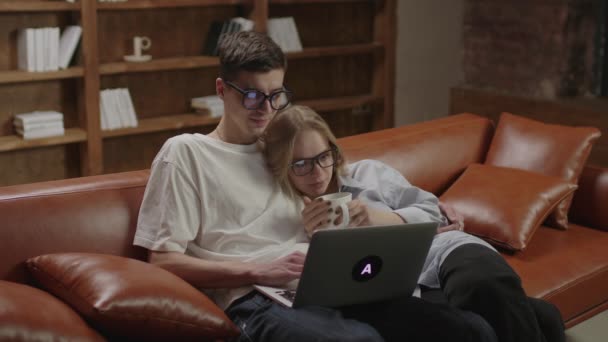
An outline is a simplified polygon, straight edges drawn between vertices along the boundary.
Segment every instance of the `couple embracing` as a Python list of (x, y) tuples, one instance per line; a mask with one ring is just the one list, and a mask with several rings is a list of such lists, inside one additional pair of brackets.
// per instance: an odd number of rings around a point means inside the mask
[(280, 48), (265, 35), (251, 31), (224, 36), (220, 44), (220, 74), (216, 81), (216, 91), (224, 103), (225, 113), (216, 129), (211, 134), (185, 134), (169, 139), (155, 158), (141, 208), (134, 243), (149, 249), (149, 261), (176, 274), (208, 294), (241, 329), (240, 341), (418, 341), (439, 340), (464, 341), (563, 341), (563, 326), (559, 312), (551, 304), (525, 296), (519, 278), (494, 249), (484, 242), (459, 230), (460, 224), (450, 225), (435, 237), (419, 281), (424, 288), (441, 292), (446, 302), (438, 303), (415, 297), (397, 298), (390, 301), (339, 308), (308, 307), (296, 309), (283, 307), (252, 289), (253, 284), (280, 286), (299, 278), (311, 233), (332, 224), (328, 201), (314, 200), (325, 193), (350, 192), (353, 199), (348, 205), (348, 218), (339, 215), (337, 221), (348, 219), (350, 227), (410, 222), (447, 222), (435, 196), (412, 185), (397, 171), (377, 161), (366, 160), (347, 165), (333, 134), (320, 116), (308, 107), (289, 106), (292, 93), (282, 84), (288, 64)]

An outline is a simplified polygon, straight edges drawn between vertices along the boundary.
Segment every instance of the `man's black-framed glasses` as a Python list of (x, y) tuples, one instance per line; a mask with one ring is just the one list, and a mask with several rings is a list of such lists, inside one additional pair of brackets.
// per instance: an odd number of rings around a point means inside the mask
[(269, 99), (270, 106), (275, 110), (281, 110), (288, 106), (292, 97), (292, 92), (286, 89), (275, 91), (267, 95), (267, 94), (255, 89), (250, 89), (244, 90), (233, 83), (228, 81), (223, 82), (243, 95), (242, 103), (245, 108), (249, 110), (256, 110), (262, 107), (265, 101)]
[(337, 161), (337, 151), (335, 148), (331, 148), (331, 149), (324, 151), (317, 155), (315, 157), (297, 160), (291, 163), (290, 167), (295, 176), (304, 176), (312, 172), (316, 164), (323, 168), (332, 167)]

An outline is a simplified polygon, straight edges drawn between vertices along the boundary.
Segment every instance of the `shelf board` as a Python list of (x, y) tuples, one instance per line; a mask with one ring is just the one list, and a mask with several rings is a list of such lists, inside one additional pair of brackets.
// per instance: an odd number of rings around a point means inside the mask
[(296, 104), (307, 106), (317, 111), (322, 112), (350, 109), (363, 105), (375, 103), (382, 101), (382, 97), (370, 95), (359, 95), (357, 96), (352, 96), (329, 98), (310, 100), (296, 101)]
[(214, 118), (200, 114), (192, 113), (187, 113), (183, 114), (144, 119), (140, 119), (138, 123), (138, 127), (132, 128), (126, 128), (111, 130), (106, 130), (102, 131), (102, 137), (106, 138), (148, 133), (182, 129), (182, 128), (203, 126), (219, 124), (220, 118)]
[(337, 46), (304, 48), (302, 52), (292, 52), (286, 54), (289, 60), (295, 59), (312, 58), (330, 56), (350, 55), (371, 53), (375, 51), (381, 51), (383, 48), (383, 44), (376, 42), (365, 44), (358, 44)]
[(185, 57), (167, 58), (152, 60), (148, 62), (137, 63), (133, 62), (120, 62), (104, 64), (100, 65), (100, 74), (103, 75), (119, 74), (124, 73), (149, 72), (167, 70), (192, 69), (197, 68), (219, 66), (219, 57), (201, 56), (193, 56), (191, 57)]
[(69, 144), (70, 143), (77, 143), (87, 141), (87, 134), (82, 128), (69, 128), (65, 130), (65, 134), (61, 136), (57, 136), (37, 139), (25, 140), (20, 136), (16, 135), (4, 136), (0, 136), (0, 152), (11, 151), (25, 149), (48, 146)]
[(37, 12), (60, 11), (80, 11), (80, 3), (70, 3), (63, 1), (30, 1), (14, 0), (12, 1), (0, 1), (0, 13), (5, 12)]
[(84, 69), (81, 67), (73, 67), (66, 69), (57, 71), (41, 72), (31, 72), (18, 70), (0, 71), (0, 84), (27, 82), (51, 80), (54, 80), (83, 77), (84, 73)]
[(98, 3), (98, 10), (124, 10), (167, 8), (192, 7), (202, 7), (224, 5), (236, 5), (245, 3), (248, 1), (240, 0), (139, 0), (121, 2), (111, 3)]
[[(150, 72), (166, 70), (194, 69), (208, 67), (215, 67), (219, 66), (219, 58), (210, 56), (192, 56), (188, 57), (181, 57), (154, 59), (148, 62), (137, 63), (133, 62), (119, 62), (103, 64), (100, 67), (100, 75), (106, 75), (143, 72)], [(359, 44), (339, 46), (306, 48), (300, 52), (286, 53), (288, 60), (331, 56), (364, 54), (382, 50), (383, 48), (382, 44), (374, 42), (369, 44)]]
[(269, 0), (269, 4), (272, 5), (281, 5), (304, 4), (312, 4), (319, 3), (323, 4), (334, 3), (350, 3), (365, 2), (369, 2), (369, 0)]

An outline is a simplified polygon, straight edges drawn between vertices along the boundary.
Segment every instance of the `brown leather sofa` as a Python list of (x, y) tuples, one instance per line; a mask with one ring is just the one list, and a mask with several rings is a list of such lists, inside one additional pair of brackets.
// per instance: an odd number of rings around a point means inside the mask
[[(10, 282), (36, 285), (29, 273), (24, 261), (36, 256), (52, 253), (81, 252), (109, 254), (146, 261), (146, 250), (132, 245), (138, 212), (148, 176), (148, 171), (129, 172), (22, 185), (0, 188), (0, 279)], [(568, 230), (563, 231), (541, 226), (525, 250), (517, 253), (503, 253), (506, 259), (522, 278), (523, 284), (529, 295), (546, 299), (559, 307), (568, 327), (608, 309), (608, 233), (602, 230), (608, 230), (608, 169), (587, 166), (582, 173), (570, 213), (571, 222)], [(414, 184), (440, 195), (458, 178), (469, 164), (483, 162), (495, 129), (489, 120), (470, 114), (461, 114), (423, 123), (343, 138), (339, 142), (349, 160), (368, 158), (379, 159), (398, 169)], [(0, 321), (0, 337), (7, 328), (8, 323)], [(33, 316), (45, 308), (31, 308)], [(6, 293), (0, 290), (0, 307)], [(111, 291), (100, 287), (97, 291)]]

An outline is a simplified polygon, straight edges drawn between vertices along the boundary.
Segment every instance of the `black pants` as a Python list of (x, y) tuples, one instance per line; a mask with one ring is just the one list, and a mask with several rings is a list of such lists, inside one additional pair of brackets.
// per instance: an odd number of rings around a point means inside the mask
[(521, 285), (521, 280), (501, 255), (481, 245), (473, 244), (467, 244), (457, 248), (448, 255), (441, 266), (440, 275), (440, 282), (442, 286), (442, 291), (450, 305), (458, 308), (476, 313), (485, 319), (493, 328), (500, 342), (561, 342), (565, 341), (564, 325), (560, 314), (556, 307), (544, 301), (527, 297)]
[(285, 307), (256, 292), (253, 292), (232, 304), (225, 312), (241, 330), (241, 335), (231, 342), (281, 342), (285, 341), (304, 342), (314, 341), (319, 342), (398, 342), (409, 341), (413, 342), (440, 341), (471, 342), (497, 342), (496, 335), (488, 323), (477, 314), (463, 311), (446, 304), (431, 303), (415, 297), (408, 297), (370, 304), (356, 305), (335, 309), (314, 306), (295, 309)]

